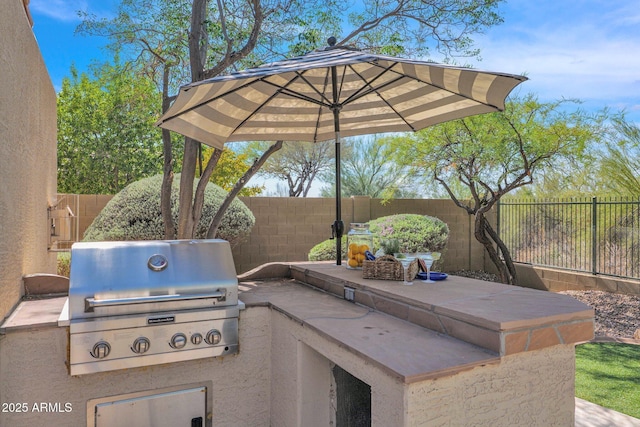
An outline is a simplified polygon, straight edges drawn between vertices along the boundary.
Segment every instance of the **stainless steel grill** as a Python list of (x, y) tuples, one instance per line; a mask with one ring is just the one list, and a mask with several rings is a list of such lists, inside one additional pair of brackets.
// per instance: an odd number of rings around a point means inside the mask
[(238, 301), (238, 284), (230, 246), (225, 240), (212, 239), (208, 240), (189, 240), (75, 243), (72, 250), (68, 311), (70, 324), (69, 357), (70, 375), (76, 375), (233, 354), (238, 353), (238, 316), (242, 303)]

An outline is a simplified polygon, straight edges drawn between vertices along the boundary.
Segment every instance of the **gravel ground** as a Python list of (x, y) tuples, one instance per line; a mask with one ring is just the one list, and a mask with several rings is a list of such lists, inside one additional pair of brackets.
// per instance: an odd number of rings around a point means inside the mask
[[(571, 296), (595, 309), (595, 337), (625, 338), (640, 340), (640, 296), (635, 296), (623, 294), (617, 294), (600, 291), (566, 291), (561, 293)], [(500, 281), (495, 275), (480, 271), (459, 270), (449, 274), (491, 281)]]
[(617, 294), (600, 291), (566, 291), (561, 293), (569, 295), (590, 306), (595, 309), (595, 337), (631, 338), (640, 339), (640, 296), (636, 296), (621, 294)]

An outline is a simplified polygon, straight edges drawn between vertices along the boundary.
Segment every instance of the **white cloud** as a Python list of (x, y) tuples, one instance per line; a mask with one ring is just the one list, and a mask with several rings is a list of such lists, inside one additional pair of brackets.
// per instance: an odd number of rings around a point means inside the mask
[(115, 6), (118, 2), (114, 0), (101, 0), (100, 2), (84, 0), (30, 0), (29, 7), (32, 13), (43, 15), (58, 21), (68, 23), (79, 23), (80, 19), (78, 15), (79, 11), (95, 14), (98, 17), (112, 17)]
[(487, 35), (478, 39), (478, 45), (481, 49), (483, 61), (472, 64), (477, 67), (519, 74), (524, 73), (531, 79), (520, 87), (522, 91), (537, 93), (542, 99), (578, 98), (592, 105), (608, 106), (638, 112), (640, 108), (640, 57), (640, 33), (637, 29), (640, 13), (630, 4), (634, 1), (622, 2), (582, 1), (580, 6), (571, 2), (552, 2), (533, 8), (514, 0), (505, 17), (505, 24), (489, 31)]
[(86, 11), (88, 7), (88, 2), (85, 0), (30, 0), (29, 7), (32, 12), (36, 14), (41, 14), (63, 22), (70, 22), (79, 21), (78, 12), (79, 10)]

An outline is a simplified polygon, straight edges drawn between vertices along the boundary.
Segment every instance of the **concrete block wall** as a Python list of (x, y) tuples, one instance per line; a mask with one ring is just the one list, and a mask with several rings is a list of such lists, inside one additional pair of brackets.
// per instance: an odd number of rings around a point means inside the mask
[[(241, 199), (249, 208), (256, 218), (256, 223), (247, 241), (236, 246), (233, 251), (238, 271), (243, 272), (256, 267), (266, 262), (287, 261), (307, 261), (309, 249), (331, 236), (331, 225), (335, 218), (335, 200), (330, 198), (282, 198), (246, 197)], [(403, 213), (409, 213), (435, 216), (446, 222), (450, 229), (450, 239), (447, 251), (443, 258), (444, 270), (461, 269), (483, 269), (485, 261), (484, 249), (473, 237), (472, 218), (450, 200), (442, 199), (396, 199), (384, 204), (381, 200), (367, 197), (354, 197), (342, 199), (342, 218), (345, 224), (345, 234), (348, 230), (350, 222), (366, 222), (384, 216)]]
[(87, 195), (81, 194), (79, 197), (79, 201), (78, 212), (74, 212), (78, 219), (79, 235), (81, 239), (87, 229), (91, 224), (95, 218), (113, 197), (112, 195)]
[(522, 286), (538, 289), (556, 292), (576, 290), (591, 290), (640, 296), (640, 281), (608, 276), (594, 275), (589, 273), (577, 272), (542, 267), (523, 264), (516, 264), (516, 268), (518, 276), (518, 283)]
[[(247, 239), (232, 249), (238, 272), (242, 273), (268, 262), (281, 262), (308, 261), (308, 251), (317, 244), (331, 237), (331, 226), (335, 219), (335, 200), (331, 198), (250, 197), (240, 197), (253, 213), (256, 219), (255, 225)], [(451, 232), (448, 248), (443, 257), (443, 268), (447, 270), (468, 269), (483, 269), (485, 262), (484, 248), (473, 237), (473, 219), (448, 199), (397, 199), (384, 203), (379, 199), (359, 196), (342, 199), (342, 218), (345, 224), (345, 235), (351, 222), (366, 222), (384, 216), (403, 213), (408, 213), (435, 216), (447, 223)], [(113, 196), (107, 195), (80, 195), (78, 213), (80, 238), (96, 216)]]
[[(256, 218), (256, 223), (247, 239), (232, 249), (238, 273), (242, 273), (268, 262), (282, 262), (307, 261), (308, 252), (314, 246), (330, 237), (332, 224), (335, 218), (335, 200), (330, 198), (242, 197), (242, 201), (248, 206)], [(495, 268), (486, 255), (483, 247), (474, 239), (474, 219), (448, 199), (398, 199), (383, 203), (380, 199), (359, 196), (342, 199), (342, 217), (347, 229), (350, 222), (366, 222), (379, 217), (400, 213), (411, 213), (435, 216), (449, 225), (450, 232), (448, 249), (443, 257), (443, 271), (464, 270), (483, 270), (495, 273)], [(521, 264), (517, 264), (518, 278), (520, 286), (554, 291), (575, 290), (597, 290), (635, 295), (640, 295), (640, 281)], [(75, 213), (78, 217), (81, 237), (96, 216), (113, 196), (107, 195), (79, 195), (79, 207)], [(495, 224), (495, 215), (491, 212), (490, 221)]]

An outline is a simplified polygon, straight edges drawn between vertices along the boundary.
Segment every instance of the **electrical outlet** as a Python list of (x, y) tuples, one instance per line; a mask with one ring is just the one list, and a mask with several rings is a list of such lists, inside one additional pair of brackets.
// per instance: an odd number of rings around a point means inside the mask
[(355, 289), (350, 287), (345, 286), (344, 289), (344, 299), (348, 301), (354, 302), (355, 296)]

